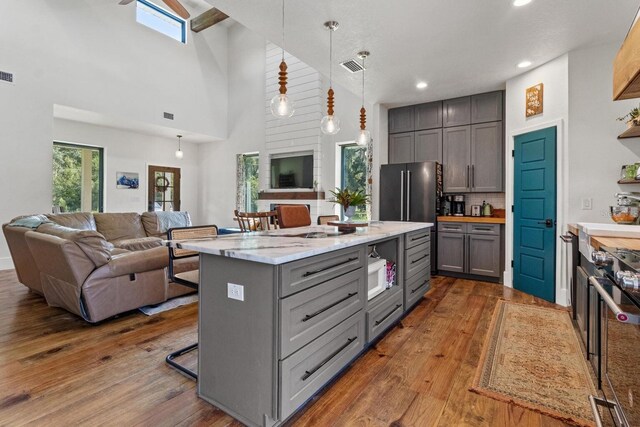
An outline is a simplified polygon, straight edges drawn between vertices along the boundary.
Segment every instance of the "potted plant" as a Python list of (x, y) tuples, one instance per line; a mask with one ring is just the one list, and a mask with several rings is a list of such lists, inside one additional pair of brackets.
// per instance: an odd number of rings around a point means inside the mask
[(330, 201), (341, 205), (343, 209), (345, 217), (347, 217), (347, 221), (351, 221), (351, 217), (355, 214), (356, 207), (364, 205), (370, 201), (369, 195), (363, 193), (357, 190), (353, 191), (347, 188), (343, 189), (336, 187), (336, 191), (329, 191), (335, 197)]
[(628, 113), (624, 116), (618, 118), (617, 120), (622, 121), (626, 121), (627, 125), (629, 128), (635, 126), (640, 126), (640, 107), (635, 107), (637, 108), (634, 108)]

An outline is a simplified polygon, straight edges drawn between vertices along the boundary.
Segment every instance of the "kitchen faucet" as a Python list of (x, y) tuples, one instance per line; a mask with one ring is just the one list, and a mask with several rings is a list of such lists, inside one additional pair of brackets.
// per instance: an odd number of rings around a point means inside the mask
[(638, 201), (640, 201), (640, 193), (632, 192), (621, 192), (619, 193), (615, 193), (615, 196), (618, 200), (618, 204), (622, 206), (622, 200), (626, 199), (630, 199)]

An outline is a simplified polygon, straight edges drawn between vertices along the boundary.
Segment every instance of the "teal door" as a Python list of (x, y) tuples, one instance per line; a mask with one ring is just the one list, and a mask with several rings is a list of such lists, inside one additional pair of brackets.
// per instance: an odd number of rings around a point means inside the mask
[(513, 281), (514, 288), (555, 303), (555, 263), (556, 253), (555, 249), (556, 219), (556, 126), (515, 137), (514, 154), (514, 255)]

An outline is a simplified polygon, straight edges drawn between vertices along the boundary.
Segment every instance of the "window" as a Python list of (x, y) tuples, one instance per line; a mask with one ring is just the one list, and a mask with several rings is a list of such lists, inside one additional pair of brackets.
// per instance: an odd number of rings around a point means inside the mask
[[(367, 193), (367, 168), (366, 147), (356, 145), (356, 144), (341, 145), (341, 176), (340, 180), (341, 188), (346, 188), (359, 191), (365, 194)], [(357, 207), (355, 216), (351, 219), (356, 220), (367, 220), (367, 207), (365, 205)]]
[(255, 212), (258, 210), (259, 166), (259, 154), (243, 154), (243, 163), (244, 177), (243, 181), (244, 183), (243, 187), (244, 199), (244, 210), (247, 212)]
[(180, 168), (174, 168), (170, 167), (149, 165), (148, 170), (148, 212), (159, 211), (180, 211), (181, 199), (180, 195), (181, 183), (181, 173)]
[(98, 147), (92, 147), (55, 142), (53, 142), (53, 197), (52, 202), (54, 211), (71, 212), (86, 211), (103, 212), (103, 149)]
[(182, 19), (168, 12), (152, 3), (145, 0), (137, 0), (136, 17), (137, 22), (166, 35), (182, 43), (186, 43), (186, 22)]

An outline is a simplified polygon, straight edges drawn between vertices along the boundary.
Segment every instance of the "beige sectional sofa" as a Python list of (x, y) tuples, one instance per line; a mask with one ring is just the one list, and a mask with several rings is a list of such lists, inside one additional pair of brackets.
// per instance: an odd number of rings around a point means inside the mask
[[(168, 249), (161, 244), (166, 235), (166, 212), (161, 222), (155, 212), (135, 213), (84, 213), (74, 213), (26, 216), (15, 218), (9, 223), (2, 226), (20, 282), (36, 293), (43, 295), (49, 305), (63, 308), (82, 317), (89, 322), (97, 322), (121, 313), (146, 305), (160, 303), (176, 296), (194, 292), (193, 289), (169, 281), (167, 277)], [(198, 258), (181, 259), (174, 272), (198, 269)], [(191, 224), (187, 213), (177, 212), (172, 214), (170, 224), (185, 226)]]

